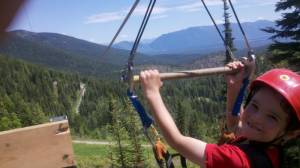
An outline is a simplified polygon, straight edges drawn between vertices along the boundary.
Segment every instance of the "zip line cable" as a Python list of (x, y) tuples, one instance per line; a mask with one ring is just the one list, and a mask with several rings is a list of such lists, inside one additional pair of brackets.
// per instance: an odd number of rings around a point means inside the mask
[(201, 0), (203, 5), (205, 8), (209, 16), (215, 27), (218, 32), (219, 36), (220, 36), (227, 51), (229, 51), (230, 56), (232, 60), (234, 60), (234, 56), (231, 49), (230, 48), (226, 43), (224, 38), (222, 34), (221, 33), (221, 32), (216, 23), (209, 10), (205, 2), (203, 1), (205, 0)]
[(123, 28), (132, 14), (135, 9), (140, 1), (141, 0), (136, 0), (132, 7), (131, 8), (129, 12), (123, 21), (117, 32), (114, 36), (112, 40), (109, 44), (105, 50), (102, 55), (102, 57), (106, 57), (105, 56), (110, 49), (116, 39)]
[(133, 60), (136, 53), (136, 51), (140, 42), (140, 41), (145, 29), (150, 17), (153, 10), (154, 6), (156, 2), (156, 0), (150, 0), (150, 2), (148, 6), (145, 14), (141, 25), (138, 33), (132, 48), (130, 54), (129, 61), (131, 64)]
[(232, 0), (228, 0), (230, 4), (231, 8), (238, 23), (240, 29), (242, 33), (247, 47), (249, 51), (253, 51), (252, 50), (250, 46), (249, 42), (247, 38), (243, 28), (236, 13), (235, 9), (231, 1)]
[(133, 76), (133, 60), (136, 54), (136, 51), (140, 42), (140, 41), (145, 29), (150, 17), (153, 10), (154, 6), (156, 2), (156, 0), (150, 0), (150, 1), (143, 19), (134, 43), (130, 52), (130, 55), (128, 59), (127, 70), (127, 77), (128, 83), (130, 87), (131, 88), (129, 88), (132, 93), (133, 90), (133, 84), (132, 80)]

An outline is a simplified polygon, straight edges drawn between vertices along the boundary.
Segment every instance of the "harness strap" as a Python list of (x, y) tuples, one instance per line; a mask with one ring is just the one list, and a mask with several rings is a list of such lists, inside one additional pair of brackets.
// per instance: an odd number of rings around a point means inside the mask
[(153, 124), (153, 120), (146, 112), (144, 108), (138, 99), (138, 96), (134, 95), (133, 92), (131, 92), (128, 88), (127, 93), (127, 95), (129, 98), (136, 111), (138, 112), (140, 119), (144, 128), (148, 128)]
[(245, 92), (247, 87), (249, 84), (249, 78), (246, 78), (243, 80), (243, 84), (241, 88), (240, 89), (238, 96), (235, 101), (232, 113), (233, 116), (239, 116), (240, 112), (241, 105), (243, 101), (244, 96), (246, 92)]
[[(172, 168), (176, 167), (174, 166), (172, 158), (173, 158), (173, 155), (170, 154), (164, 144), (158, 139), (155, 144), (152, 142), (150, 137), (147, 132), (147, 129), (150, 128), (155, 136), (157, 137), (159, 136), (157, 131), (153, 126), (152, 124), (154, 123), (153, 119), (147, 114), (144, 108), (138, 99), (138, 96), (134, 95), (128, 88), (127, 93), (127, 95), (129, 98), (136, 111), (138, 112), (140, 119), (144, 128), (144, 133), (148, 140), (151, 144), (152, 145), (155, 158), (160, 168), (164, 168), (164, 160), (165, 162), (166, 168)], [(186, 163), (185, 158), (181, 157), (181, 163), (183, 168), (186, 168)]]
[(178, 153), (174, 154), (172, 154), (172, 158), (177, 157), (175, 156), (180, 156), (180, 160), (182, 167), (183, 168), (187, 168), (186, 158), (181, 155)]
[(187, 168), (186, 158), (181, 155), (180, 154), (180, 159), (182, 167), (183, 168)]

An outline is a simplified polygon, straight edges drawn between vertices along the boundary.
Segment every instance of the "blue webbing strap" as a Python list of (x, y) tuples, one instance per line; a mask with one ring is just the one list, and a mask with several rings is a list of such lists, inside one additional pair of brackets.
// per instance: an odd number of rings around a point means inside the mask
[(127, 91), (127, 95), (129, 98), (136, 111), (137, 111), (141, 120), (142, 124), (144, 128), (149, 128), (153, 123), (153, 119), (146, 113), (144, 108), (138, 99), (139, 98), (135, 95), (128, 89)]
[(243, 101), (243, 98), (245, 94), (246, 89), (249, 83), (249, 78), (245, 78), (243, 81), (243, 84), (239, 92), (238, 96), (235, 101), (234, 106), (232, 111), (232, 115), (235, 116), (239, 116), (240, 112), (241, 105)]

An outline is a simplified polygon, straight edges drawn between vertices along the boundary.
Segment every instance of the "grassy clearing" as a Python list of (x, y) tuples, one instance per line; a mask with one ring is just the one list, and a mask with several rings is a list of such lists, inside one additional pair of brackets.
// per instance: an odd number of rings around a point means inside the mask
[[(78, 168), (106, 168), (110, 167), (109, 152), (110, 149), (108, 145), (89, 144), (85, 144), (73, 143), (73, 147), (75, 156), (76, 163)], [(144, 152), (145, 160), (147, 167), (152, 168), (157, 168), (156, 162), (153, 156), (153, 155), (151, 147), (143, 147), (145, 148)], [(174, 159), (174, 163), (176, 166), (174, 167), (181, 167), (179, 159)], [(188, 162), (188, 167), (190, 168), (199, 167)], [(170, 152), (174, 153), (174, 150)]]
[(109, 167), (109, 161), (108, 157), (109, 153), (109, 146), (105, 145), (97, 145), (85, 144), (81, 144), (73, 143), (73, 146), (75, 157), (76, 162), (78, 167), (81, 168), (98, 168)]

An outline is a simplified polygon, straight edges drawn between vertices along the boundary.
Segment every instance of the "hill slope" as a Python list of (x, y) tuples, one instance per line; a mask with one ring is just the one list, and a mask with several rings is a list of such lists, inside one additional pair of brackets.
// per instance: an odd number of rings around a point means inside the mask
[[(206, 54), (211, 52), (215, 52), (224, 49), (223, 43), (216, 30), (214, 26), (201, 26), (197, 27), (192, 27), (182, 30), (161, 35), (150, 43), (148, 44), (141, 44), (141, 47), (139, 49), (140, 52), (153, 55), (158, 54), (182, 54), (180, 53), (188, 54), (192, 54), (199, 53)], [(241, 23), (244, 29), (248, 39), (252, 47), (259, 47), (270, 43), (270, 40), (267, 38), (270, 36), (268, 33), (261, 31), (261, 29), (269, 26), (273, 26), (275, 24), (273, 22), (264, 20), (253, 22), (249, 22)], [(235, 38), (234, 43), (236, 48), (240, 49), (244, 48), (244, 40), (238, 25), (233, 23), (232, 26), (233, 37)], [(121, 42), (114, 45), (116, 48), (129, 49), (130, 42)], [(222, 30), (224, 25), (217, 25)]]
[[(118, 71), (127, 63), (129, 52), (124, 50), (116, 49), (111, 49), (109, 53), (104, 57), (101, 56), (107, 46), (100, 45), (60, 34), (52, 33), (35, 33), (22, 30), (15, 31), (9, 32), (5, 41), (0, 46), (0, 53), (11, 57), (20, 58), (27, 61), (43, 65), (47, 67), (68, 71), (81, 73), (86, 75), (90, 75), (102, 77)], [(137, 56), (136, 62), (143, 62), (140, 60), (147, 60), (147, 56)]]

